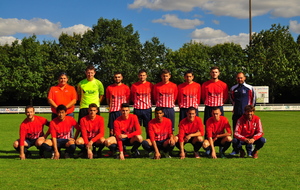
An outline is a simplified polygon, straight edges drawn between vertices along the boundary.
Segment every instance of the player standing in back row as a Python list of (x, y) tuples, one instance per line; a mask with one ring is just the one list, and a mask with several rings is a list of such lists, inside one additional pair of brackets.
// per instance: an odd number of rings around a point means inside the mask
[(170, 81), (171, 75), (170, 71), (169, 71), (165, 69), (163, 71), (162, 69), (161, 77), (162, 81), (154, 85), (153, 96), (156, 107), (162, 107), (164, 111), (165, 117), (171, 119), (172, 123), (172, 128), (174, 132), (175, 115), (175, 111), (174, 109), (175, 105), (175, 102), (177, 98), (178, 92), (177, 85), (174, 83)]
[(134, 114), (138, 116), (139, 121), (140, 125), (145, 127), (147, 134), (147, 138), (149, 138), (148, 131), (147, 132), (148, 127), (148, 123), (152, 118), (152, 108), (151, 110), (152, 104), (152, 100), (151, 96), (152, 94), (153, 84), (152, 83), (147, 81), (147, 72), (144, 70), (140, 70), (138, 74), (139, 81), (131, 85), (131, 99), (133, 103), (134, 110)]
[(201, 97), (205, 105), (204, 116), (204, 123), (206, 126), (206, 121), (213, 115), (211, 115), (213, 107), (219, 107), (221, 112), (221, 115), (224, 116), (223, 106), (226, 101), (227, 101), (228, 97), (228, 89), (227, 84), (222, 81), (218, 79), (220, 72), (219, 67), (215, 66), (210, 69), (210, 73), (211, 79), (202, 84), (202, 93)]

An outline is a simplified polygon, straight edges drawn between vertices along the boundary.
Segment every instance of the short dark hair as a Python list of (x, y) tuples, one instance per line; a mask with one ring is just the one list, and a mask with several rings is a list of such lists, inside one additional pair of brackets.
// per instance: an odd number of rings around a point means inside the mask
[(97, 104), (93, 103), (91, 103), (90, 105), (89, 103), (89, 108), (93, 108), (94, 107), (98, 108)]
[(57, 77), (59, 80), (61, 76), (64, 75), (68, 78), (68, 76), (66, 72), (60, 72), (57, 76)]
[(161, 75), (164, 74), (170, 74), (171, 76), (171, 72), (169, 70), (165, 69), (163, 69), (161, 73)]
[(245, 112), (252, 112), (253, 111), (254, 112), (255, 111), (255, 107), (252, 105), (246, 105), (244, 109)]
[(187, 70), (184, 74), (185, 77), (187, 74), (192, 74), (194, 77), (194, 74), (192, 70)]
[(121, 108), (128, 107), (129, 108), (130, 107), (128, 103), (122, 103), (121, 106)]
[(196, 112), (197, 109), (194, 107), (189, 107), (187, 110), (187, 112), (195, 110), (194, 111)]
[(164, 114), (164, 110), (163, 107), (156, 107), (155, 110), (155, 112), (162, 111)]
[(85, 71), (90, 70), (94, 70), (96, 73), (96, 69), (93, 65), (89, 65), (87, 66)]
[(27, 109), (32, 108), (33, 108), (34, 112), (35, 111), (34, 107), (31, 105), (27, 105), (25, 108), (25, 114), (27, 110)]
[(66, 112), (67, 111), (67, 107), (65, 105), (61, 104), (62, 105), (57, 106), (56, 110), (57, 114), (58, 112), (64, 110)]
[(218, 107), (214, 107), (213, 106), (212, 111), (219, 110), (221, 109)]
[(144, 69), (142, 69), (138, 71), (138, 74), (140, 74), (145, 72), (147, 75), (147, 71)]
[(210, 68), (210, 71), (217, 69), (220, 73), (220, 68), (218, 66), (214, 66)]

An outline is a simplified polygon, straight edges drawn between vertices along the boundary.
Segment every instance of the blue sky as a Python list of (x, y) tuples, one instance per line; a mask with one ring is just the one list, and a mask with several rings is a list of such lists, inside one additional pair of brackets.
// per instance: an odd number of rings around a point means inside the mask
[[(209, 45), (213, 45), (226, 42), (232, 42), (240, 44), (243, 48), (249, 42), (249, 29), (248, 10), (249, 0), (84, 0), (47, 0), (33, 0), (29, 1), (19, 0), (1, 0), (0, 5), (1, 9), (0, 14), (0, 44), (10, 43), (16, 39), (20, 40), (24, 37), (36, 34), (39, 40), (56, 40), (62, 32), (73, 34), (73, 32), (82, 33), (95, 25), (100, 17), (111, 19), (117, 19), (122, 20), (123, 25), (133, 24), (134, 29), (140, 34), (140, 41), (143, 43), (156, 35), (165, 46), (175, 50), (179, 49), (185, 43), (192, 41), (201, 42)], [(296, 40), (300, 32), (300, 0), (252, 0), (253, 32), (259, 32), (262, 30), (268, 30), (272, 24), (279, 24), (290, 27), (290, 31)]]

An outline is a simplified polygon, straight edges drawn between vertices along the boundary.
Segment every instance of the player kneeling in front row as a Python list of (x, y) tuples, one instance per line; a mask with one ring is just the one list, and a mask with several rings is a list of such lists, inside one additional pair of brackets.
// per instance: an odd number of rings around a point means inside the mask
[(180, 159), (185, 159), (186, 155), (184, 148), (184, 144), (189, 143), (193, 144), (194, 150), (194, 154), (195, 158), (200, 158), (198, 150), (202, 147), (203, 141), (204, 129), (202, 121), (200, 117), (196, 116), (196, 108), (192, 107), (189, 107), (187, 111), (187, 117), (180, 121), (179, 126), (179, 132), (178, 136), (175, 137), (176, 145), (180, 150)]
[(173, 149), (175, 145), (175, 142), (172, 129), (172, 121), (168, 118), (164, 117), (164, 115), (163, 108), (159, 107), (155, 107), (155, 119), (152, 119), (148, 124), (148, 133), (151, 139), (147, 139), (142, 142), (142, 147), (147, 151), (150, 157), (154, 150), (154, 159), (160, 159), (161, 156), (160, 151), (162, 150), (166, 158), (170, 158), (169, 154)]
[(98, 111), (98, 106), (93, 103), (89, 105), (88, 111), (89, 115), (85, 116), (84, 117), (80, 119), (80, 129), (82, 136), (83, 137), (79, 137), (76, 141), (76, 146), (80, 148), (84, 155), (88, 154), (87, 155), (89, 159), (93, 159), (94, 155), (93, 151), (96, 147), (100, 147), (99, 148), (96, 155), (94, 156), (100, 157), (102, 156), (102, 150), (104, 147), (105, 138), (104, 137), (104, 118), (101, 116), (97, 115)]
[[(71, 138), (71, 130), (73, 125), (75, 127), (78, 132), (79, 128), (79, 127), (77, 123), (74, 118), (70, 116), (66, 116), (67, 112), (66, 113), (67, 109), (65, 105), (59, 105), (56, 109), (58, 116), (50, 122), (50, 131), (52, 138), (52, 140), (48, 139), (42, 144), (42, 146), (45, 151), (52, 152), (52, 159), (56, 159), (56, 160), (60, 158), (60, 149), (62, 148), (66, 148), (65, 158), (73, 157), (76, 147), (74, 138)], [(76, 140), (77, 134), (77, 133), (76, 133), (75, 138)]]
[[(254, 115), (255, 109), (255, 107), (251, 105), (247, 105), (244, 109), (244, 115), (239, 119), (238, 119), (235, 130), (233, 142), (234, 151), (236, 152), (240, 152), (240, 157), (245, 157), (245, 152), (242, 147), (242, 145), (246, 145), (246, 149), (249, 157), (258, 158), (258, 150), (262, 148), (266, 142), (266, 140), (263, 136), (263, 130), (260, 118), (258, 116)], [(252, 153), (252, 145), (256, 145)]]
[(222, 116), (221, 117), (221, 113), (220, 108), (216, 107), (215, 106), (212, 110), (212, 117), (209, 118), (206, 123), (206, 135), (207, 139), (205, 140), (203, 144), (203, 148), (206, 150), (206, 154), (211, 155), (212, 158), (215, 159), (217, 158), (215, 148), (215, 146), (219, 146), (219, 153), (221, 158), (225, 158), (225, 152), (230, 146), (232, 140), (231, 135), (231, 127), (226, 117)]
[(120, 152), (118, 157), (122, 160), (124, 160), (128, 155), (126, 153), (125, 147), (122, 145), (128, 146), (132, 146), (131, 152), (133, 157), (136, 157), (140, 155), (138, 149), (141, 144), (143, 140), (141, 134), (141, 130), (139, 122), (137, 116), (133, 114), (130, 114), (130, 111), (129, 104), (125, 103), (124, 102), (121, 106), (121, 113), (122, 115), (117, 118), (114, 122), (114, 129), (115, 137), (113, 136), (107, 138), (105, 143), (107, 147), (109, 147), (113, 152), (114, 150), (115, 149), (111, 147), (117, 144)]
[(43, 153), (40, 147), (45, 140), (46, 137), (47, 139), (48, 133), (44, 137), (44, 134), (43, 129), (44, 125), (49, 125), (49, 123), (46, 118), (40, 117), (42, 116), (37, 116), (35, 115), (35, 111), (33, 106), (27, 106), (25, 109), (26, 119), (21, 123), (20, 128), (20, 139), (16, 140), (13, 145), (13, 146), (16, 150), (20, 152), (20, 156), (19, 156), (21, 160), (25, 160), (25, 158), (27, 158), (31, 156), (31, 152), (27, 150), (32, 146), (36, 146), (39, 150), (40, 148), (40, 156), (43, 157)]

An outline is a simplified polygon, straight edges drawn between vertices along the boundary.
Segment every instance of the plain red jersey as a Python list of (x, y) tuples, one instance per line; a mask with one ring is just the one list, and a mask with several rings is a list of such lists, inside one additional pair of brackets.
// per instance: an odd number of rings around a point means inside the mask
[(179, 132), (178, 136), (179, 138), (179, 142), (184, 142), (184, 137), (190, 134), (197, 133), (195, 132), (200, 132), (202, 137), (203, 135), (204, 137), (204, 127), (201, 118), (197, 116), (195, 116), (195, 118), (193, 122), (188, 121), (187, 117), (180, 121), (179, 126)]
[(137, 135), (141, 135), (141, 130), (139, 122), (137, 116), (133, 114), (129, 114), (128, 119), (123, 119), (122, 116), (119, 116), (114, 122), (114, 130), (116, 137), (118, 146), (120, 151), (123, 151), (123, 145), (122, 141), (118, 136), (122, 134), (126, 134), (128, 138), (132, 138), (132, 137)]
[(168, 138), (173, 134), (172, 127), (172, 123), (170, 119), (165, 117), (163, 117), (163, 119), (161, 123), (156, 120), (158, 119), (152, 119), (148, 124), (148, 131), (150, 138), (151, 142), (155, 141), (159, 141), (164, 140)]
[(210, 80), (202, 84), (202, 94), (201, 96), (205, 105), (208, 106), (212, 107), (217, 106), (223, 106), (224, 102), (228, 99), (228, 89), (227, 84), (220, 80), (219, 79), (216, 83)]
[(122, 102), (123, 103), (129, 103), (130, 94), (130, 90), (128, 86), (124, 84), (122, 84), (119, 86), (115, 84), (111, 84), (113, 85), (108, 86), (106, 90), (106, 98), (110, 100), (110, 106), (109, 104), (110, 109), (109, 112), (111, 112), (120, 111)]
[(151, 108), (152, 104), (151, 96), (152, 94), (153, 84), (147, 81), (145, 83), (137, 82), (131, 85), (131, 99), (133, 102), (133, 107), (137, 109), (147, 109)]
[(220, 135), (225, 133), (225, 128), (228, 134), (229, 132), (231, 135), (231, 127), (229, 123), (227, 118), (223, 116), (220, 116), (220, 120), (218, 121), (215, 120), (214, 117), (210, 117), (207, 121), (206, 126), (206, 134), (207, 138), (213, 138), (213, 139), (217, 137), (217, 135)]
[(198, 108), (199, 104), (200, 106), (201, 94), (201, 87), (199, 83), (195, 82), (194, 82), (190, 84), (185, 82), (179, 85), (178, 86), (178, 102), (179, 108), (187, 108), (191, 107)]
[(52, 138), (63, 139), (67, 139), (71, 138), (71, 130), (73, 125), (78, 131), (79, 129), (79, 127), (77, 123), (73, 117), (69, 116), (65, 116), (64, 120), (62, 121), (59, 120), (58, 117), (54, 118), (50, 123), (50, 131)]
[(33, 115), (34, 119), (33, 121), (29, 121), (27, 118), (23, 120), (22, 124), (21, 122), (19, 133), (20, 137), (20, 146), (24, 146), (24, 143), (25, 139), (37, 139), (42, 136), (44, 135), (43, 129), (44, 125), (48, 125), (48, 122), (46, 118), (39, 116)]
[(165, 107), (172, 108), (175, 106), (175, 102), (177, 98), (178, 92), (177, 86), (175, 83), (171, 82), (169, 82), (166, 84), (162, 82), (160, 82), (155, 85), (154, 86), (153, 93), (153, 97), (156, 104), (156, 107)]
[(90, 142), (89, 141), (95, 142), (97, 141), (102, 137), (104, 137), (104, 119), (102, 116), (96, 115), (97, 116), (93, 119), (94, 120), (90, 119), (89, 115), (86, 116), (80, 119), (80, 128), (82, 136), (84, 140), (85, 145), (86, 145)]
[(238, 139), (243, 141), (247, 138), (252, 138), (255, 140), (257, 140), (263, 136), (263, 130), (260, 118), (254, 114), (252, 120), (248, 120), (244, 115), (239, 119), (238, 119), (235, 130), (234, 137)]
[[(77, 100), (77, 93), (74, 87), (67, 84), (66, 84), (64, 88), (65, 89), (61, 89), (59, 85), (51, 87), (48, 95), (48, 99), (54, 100), (55, 104), (60, 105), (62, 104), (66, 106), (68, 104), (73, 100)], [(73, 113), (75, 108), (74, 104), (73, 106), (67, 109), (67, 114)], [(56, 114), (57, 114), (56, 110), (55, 108), (51, 106), (51, 111)]]

